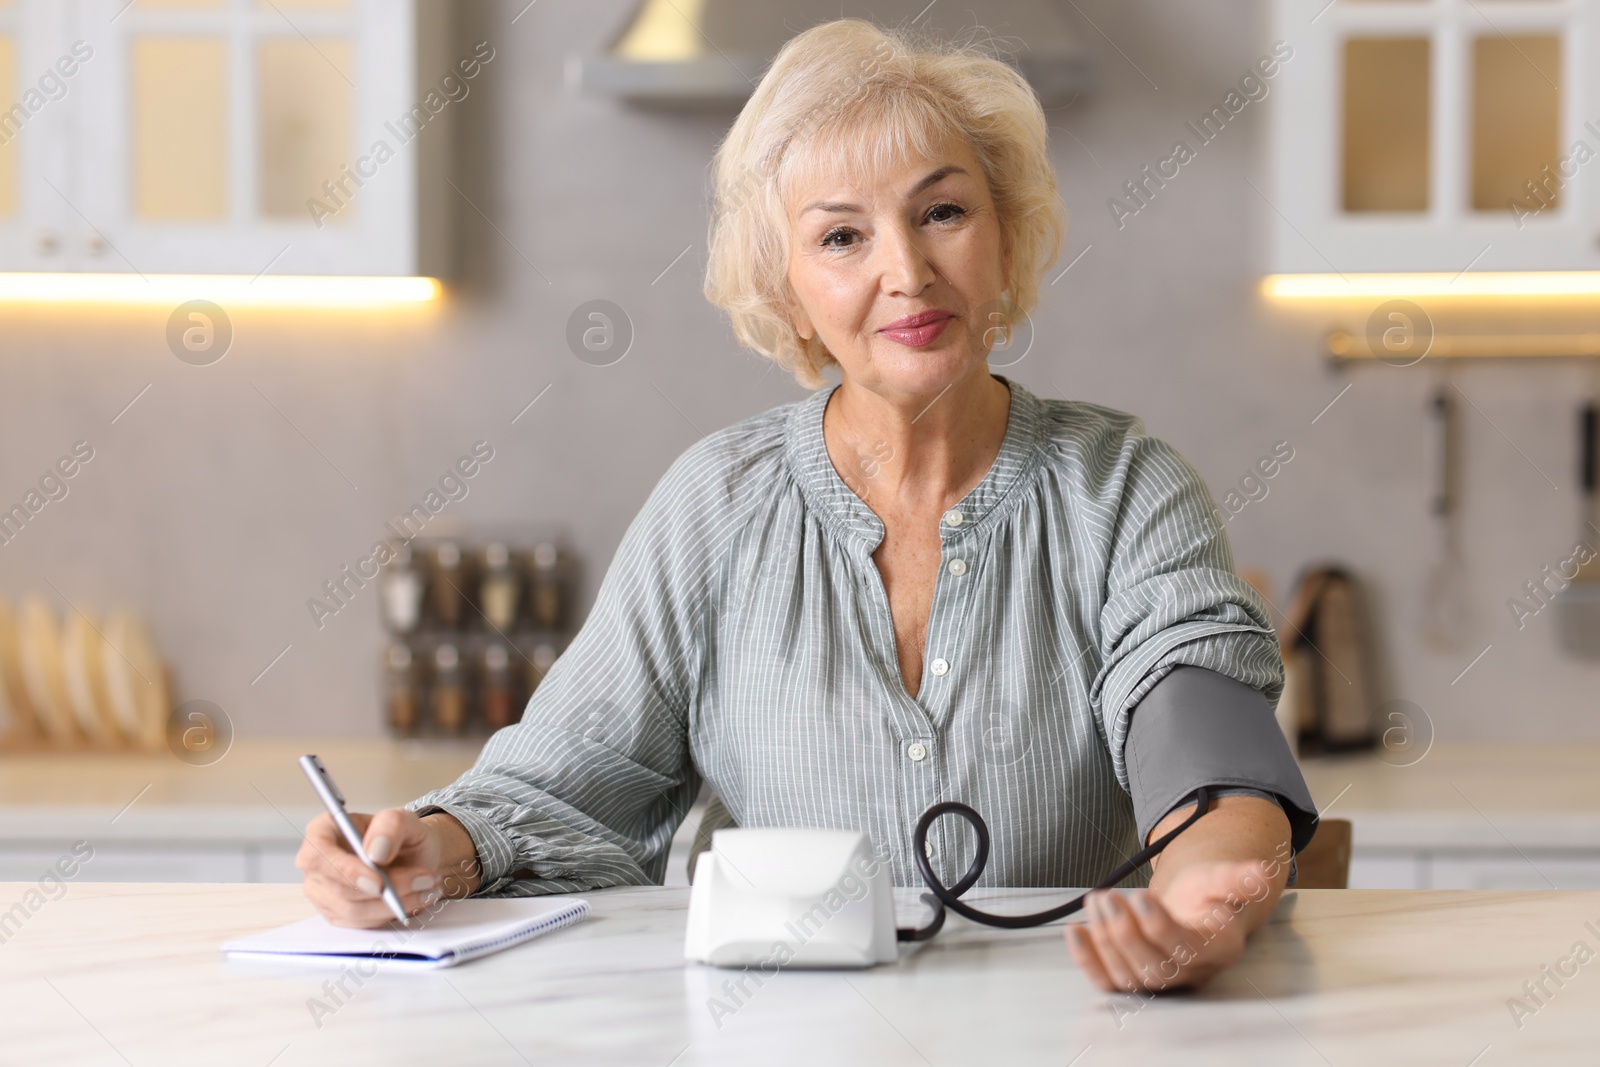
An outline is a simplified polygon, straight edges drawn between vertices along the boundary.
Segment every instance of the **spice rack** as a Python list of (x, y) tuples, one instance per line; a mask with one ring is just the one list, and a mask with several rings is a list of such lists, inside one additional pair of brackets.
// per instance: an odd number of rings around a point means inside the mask
[(558, 537), (465, 535), (414, 539), (398, 546), (379, 574), (379, 613), (387, 636), (382, 665), (383, 716), (390, 732), (399, 737), (480, 737), (520, 720), (525, 705), (572, 636), (578, 560)]

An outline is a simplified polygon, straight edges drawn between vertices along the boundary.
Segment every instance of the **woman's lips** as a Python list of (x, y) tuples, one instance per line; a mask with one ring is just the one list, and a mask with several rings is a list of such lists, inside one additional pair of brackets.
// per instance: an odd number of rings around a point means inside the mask
[(948, 316), (916, 327), (888, 328), (878, 331), (884, 336), (910, 347), (923, 347), (931, 343), (940, 336), (952, 319)]

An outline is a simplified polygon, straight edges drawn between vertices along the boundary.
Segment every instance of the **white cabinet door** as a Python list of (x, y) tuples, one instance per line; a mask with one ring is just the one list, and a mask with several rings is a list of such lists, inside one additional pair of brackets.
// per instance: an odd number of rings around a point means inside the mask
[(1272, 125), (1272, 178), (1268, 190), (1271, 270), (1289, 273), (1599, 269), (1600, 128), (1595, 70), (1597, 21), (1593, 0), (1425, 0), (1386, 3), (1315, 0), (1276, 0), (1274, 35), (1295, 49), (1278, 78)]
[[(443, 0), (94, 0), (0, 0), (0, 99), (32, 83), (62, 57), (78, 56), (64, 94), (31, 116), (11, 152), (0, 147), (0, 270), (86, 271), (143, 274), (412, 275), (442, 272), (443, 234), (424, 214), (438, 215), (440, 161), (448, 156), (452, 111), (436, 119), (427, 94), (455, 63)], [(8, 173), (16, 193), (7, 199)]]
[(0, 0), (0, 264), (13, 270), (42, 271), (69, 269), (78, 221), (63, 193), (71, 178), (70, 146), (75, 78), (61, 71), (80, 72), (72, 55), (71, 18), (67, 6), (31, 0)]

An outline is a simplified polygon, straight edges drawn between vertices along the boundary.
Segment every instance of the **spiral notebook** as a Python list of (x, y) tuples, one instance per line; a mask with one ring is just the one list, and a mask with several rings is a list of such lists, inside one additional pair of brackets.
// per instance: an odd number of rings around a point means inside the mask
[(590, 910), (587, 900), (555, 896), (534, 898), (470, 899), (447, 902), (436, 914), (414, 918), (411, 928), (392, 922), (383, 927), (366, 930), (335, 926), (318, 916), (224, 943), (220, 948), (232, 958), (273, 959), (314, 963), (375, 962), (389, 966), (430, 969), (448, 967), (506, 949), (586, 918)]

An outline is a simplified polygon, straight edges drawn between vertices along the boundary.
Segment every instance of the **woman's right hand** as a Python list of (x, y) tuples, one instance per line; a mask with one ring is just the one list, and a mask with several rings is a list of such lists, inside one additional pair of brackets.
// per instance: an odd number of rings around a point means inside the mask
[[(351, 813), (350, 818), (363, 836), (363, 849), (371, 860), (385, 868), (406, 913), (411, 916), (437, 903), (442, 897), (465, 897), (477, 888), (479, 870), (471, 838), (458, 821), (439, 812), (420, 819), (411, 809), (390, 808), (373, 815)], [(305, 875), (303, 891), (323, 917), (339, 927), (381, 927), (395, 918), (381, 896), (381, 881), (350, 849), (328, 813), (321, 813), (309, 823), (295, 863)]]

